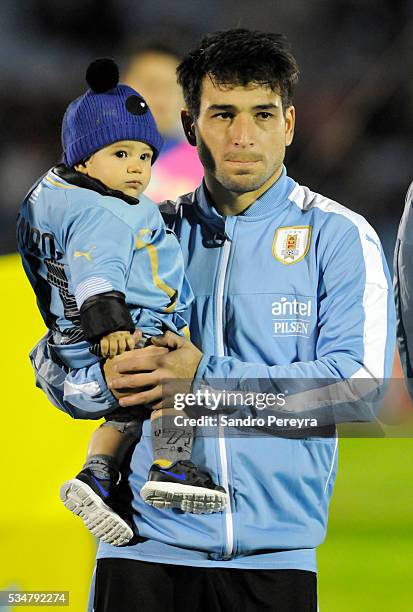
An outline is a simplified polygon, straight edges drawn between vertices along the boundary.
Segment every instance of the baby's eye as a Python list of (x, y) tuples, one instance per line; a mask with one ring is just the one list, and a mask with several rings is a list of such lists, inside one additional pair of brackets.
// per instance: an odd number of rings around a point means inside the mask
[(123, 150), (118, 150), (120, 151), (116, 151), (115, 154), (118, 158), (123, 159), (127, 157), (127, 152)]
[(150, 160), (152, 158), (152, 154), (148, 152), (147, 153), (143, 153), (140, 155), (140, 159), (144, 161)]

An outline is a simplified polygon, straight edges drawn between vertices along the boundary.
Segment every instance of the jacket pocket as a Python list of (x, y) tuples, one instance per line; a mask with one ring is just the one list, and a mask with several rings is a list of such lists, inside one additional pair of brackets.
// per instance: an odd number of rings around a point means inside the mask
[(234, 440), (232, 441), (237, 456), (232, 458), (234, 491), (236, 501), (237, 549), (240, 554), (252, 554), (257, 551), (284, 550), (316, 547), (324, 540), (327, 522), (328, 505), (336, 473), (336, 438), (286, 439), (268, 437), (244, 442), (244, 448)]

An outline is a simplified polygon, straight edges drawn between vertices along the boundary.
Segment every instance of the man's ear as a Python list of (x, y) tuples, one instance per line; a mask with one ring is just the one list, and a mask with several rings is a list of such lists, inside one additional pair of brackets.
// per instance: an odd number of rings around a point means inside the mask
[(191, 115), (187, 109), (181, 109), (181, 119), (185, 135), (188, 141), (192, 146), (196, 146), (197, 142), (196, 141), (196, 136), (194, 126), (194, 121)]
[(292, 143), (294, 135), (295, 123), (295, 110), (294, 106), (291, 106), (286, 109), (285, 116), (285, 143), (287, 147)]

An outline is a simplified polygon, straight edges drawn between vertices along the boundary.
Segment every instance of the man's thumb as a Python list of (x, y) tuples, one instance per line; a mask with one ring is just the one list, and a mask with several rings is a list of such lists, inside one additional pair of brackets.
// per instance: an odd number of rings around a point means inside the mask
[(143, 340), (142, 332), (140, 329), (136, 329), (134, 332), (132, 337), (135, 345), (135, 348), (141, 348), (144, 346), (145, 342), (144, 338)]
[(172, 350), (179, 348), (181, 343), (182, 339), (181, 337), (169, 331), (164, 334), (159, 336), (155, 336), (151, 338), (151, 341), (155, 346), (166, 347)]

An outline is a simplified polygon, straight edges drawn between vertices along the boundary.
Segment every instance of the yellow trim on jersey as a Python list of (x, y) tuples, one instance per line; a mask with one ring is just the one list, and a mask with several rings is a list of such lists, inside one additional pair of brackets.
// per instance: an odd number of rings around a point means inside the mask
[[(136, 248), (140, 249), (144, 248), (147, 250), (150, 260), (154, 285), (166, 294), (172, 301), (171, 305), (165, 308), (163, 312), (170, 313), (175, 309), (177, 301), (177, 291), (165, 283), (158, 275), (158, 257), (156, 247), (152, 244), (147, 244), (138, 237), (136, 240)], [(147, 229), (141, 229), (139, 233), (142, 237), (150, 231)]]
[(165, 292), (168, 297), (174, 298), (171, 305), (164, 309), (164, 312), (168, 313), (172, 312), (175, 308), (176, 304), (177, 291), (169, 286), (159, 277), (158, 272), (158, 259), (156, 247), (151, 244), (147, 244), (149, 245), (145, 245), (149, 255), (152, 269), (153, 280), (155, 285), (161, 290)]
[(186, 340), (190, 340), (190, 331), (188, 325), (187, 325), (182, 328), (178, 330), (182, 333), (183, 333), (184, 337)]
[(56, 181), (48, 176), (46, 176), (46, 180), (50, 183), (56, 186), (68, 189), (74, 189), (78, 188), (77, 186), (60, 183), (61, 182)]

